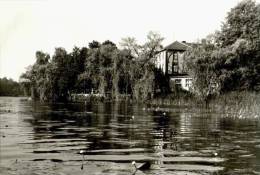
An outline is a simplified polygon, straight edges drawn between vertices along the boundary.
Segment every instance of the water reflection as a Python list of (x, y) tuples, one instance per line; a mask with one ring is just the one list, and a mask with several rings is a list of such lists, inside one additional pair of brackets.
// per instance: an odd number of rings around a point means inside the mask
[[(223, 174), (252, 174), (260, 172), (259, 151), (260, 147), (259, 126), (259, 121), (245, 120), (236, 120), (229, 118), (223, 118), (219, 113), (203, 110), (186, 111), (185, 107), (177, 106), (167, 107), (145, 106), (129, 103), (102, 103), (46, 104), (35, 102), (22, 101), (18, 98), (0, 98), (1, 126), (1, 170), (6, 174), (13, 174), (18, 171), (22, 174), (37, 172), (37, 174), (81, 174), (85, 172), (92, 174), (130, 174), (135, 171), (130, 162), (134, 160), (138, 163), (152, 161), (152, 169), (144, 174), (210, 174), (214, 173)], [(79, 153), (83, 149), (85, 154), (84, 170), (80, 169), (82, 158)]]

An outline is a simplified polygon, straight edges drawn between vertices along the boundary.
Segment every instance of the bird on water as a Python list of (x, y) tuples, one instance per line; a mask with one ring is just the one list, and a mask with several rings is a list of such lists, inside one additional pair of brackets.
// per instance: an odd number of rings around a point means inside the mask
[(83, 170), (83, 164), (85, 160), (84, 155), (84, 151), (82, 150), (81, 149), (79, 153), (82, 154), (83, 158), (82, 156), (82, 161), (81, 170)]
[(137, 167), (135, 160), (134, 162), (133, 160), (132, 165), (134, 165), (135, 169), (138, 170), (143, 170), (141, 171), (145, 170), (149, 170), (151, 166), (151, 163), (148, 161), (142, 164)]

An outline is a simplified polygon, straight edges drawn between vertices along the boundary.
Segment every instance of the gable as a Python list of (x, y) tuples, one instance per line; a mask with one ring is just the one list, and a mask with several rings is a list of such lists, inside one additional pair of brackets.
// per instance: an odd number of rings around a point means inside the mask
[(190, 48), (192, 47), (187, 43), (185, 43), (176, 41), (172, 43), (164, 48), (164, 50), (181, 51), (185, 51)]

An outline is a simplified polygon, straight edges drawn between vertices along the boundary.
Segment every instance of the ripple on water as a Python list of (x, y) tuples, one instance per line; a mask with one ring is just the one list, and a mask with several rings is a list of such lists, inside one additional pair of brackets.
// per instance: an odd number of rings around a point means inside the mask
[(164, 162), (176, 162), (174, 163), (179, 162), (177, 163), (185, 162), (202, 163), (208, 163), (213, 164), (220, 163), (225, 161), (225, 159), (217, 157), (212, 157), (214, 158), (210, 157), (166, 157), (159, 159)]
[(170, 165), (163, 165), (163, 169), (164, 168), (168, 170), (179, 170), (194, 171), (198, 171), (215, 172), (224, 170), (224, 167), (218, 166), (201, 165), (189, 164), (172, 164)]
[[(129, 105), (117, 106), (113, 104), (93, 104), (84, 107), (71, 104), (53, 104), (57, 107), (46, 104), (41, 104), (23, 101), (7, 100), (0, 98), (1, 135), (5, 134), (4, 142), (0, 142), (2, 151), (1, 156), (4, 167), (0, 167), (1, 174), (5, 175), (14, 174), (25, 175), (29, 174), (36, 175), (57, 174), (61, 175), (104, 174), (110, 175), (114, 174), (127, 175), (132, 174), (135, 170), (131, 163), (134, 159), (139, 164), (146, 161), (152, 161), (152, 169), (144, 173), (139, 170), (136, 175), (146, 174), (175, 175), (195, 175), (222, 174), (242, 174), (259, 174), (258, 163), (260, 143), (259, 138), (259, 127), (256, 127), (255, 122), (217, 118), (215, 113), (203, 110), (197, 110), (187, 114), (180, 106), (170, 107), (165, 118), (160, 115), (167, 109), (161, 108), (162, 112), (153, 113), (141, 109), (137, 106)], [(86, 162), (82, 161), (83, 157), (78, 153), (84, 149)], [(80, 170), (83, 162), (84, 169)], [(86, 111), (95, 111), (92, 114)], [(131, 119), (133, 114), (135, 118)]]
[(130, 149), (107, 149), (93, 150), (87, 151), (86, 154), (91, 153), (118, 153), (116, 152), (125, 153), (130, 153), (139, 152), (143, 152), (147, 150), (148, 149), (140, 148), (132, 148)]
[(260, 145), (257, 145), (254, 147), (259, 148), (260, 148)]
[(163, 149), (161, 153), (166, 156), (168, 157), (169, 156), (206, 156), (207, 154), (206, 155), (198, 151), (176, 151), (168, 149), (165, 149), (164, 151)]
[(138, 154), (122, 155), (113, 155), (111, 154), (107, 155), (103, 154), (97, 155), (98, 154), (94, 155), (85, 155), (85, 160), (88, 161), (103, 161), (116, 162), (120, 162), (125, 163), (123, 162), (139, 161), (143, 162), (148, 160), (151, 161), (155, 161), (156, 159), (156, 158), (148, 156), (146, 156), (142, 154)]

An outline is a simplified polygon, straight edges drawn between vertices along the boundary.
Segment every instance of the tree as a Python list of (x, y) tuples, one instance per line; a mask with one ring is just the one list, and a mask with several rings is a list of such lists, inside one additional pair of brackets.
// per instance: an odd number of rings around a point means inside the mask
[[(155, 81), (157, 72), (151, 60), (153, 58), (160, 46), (162, 39), (158, 33), (150, 32), (147, 37), (147, 42), (143, 45), (137, 45), (134, 40), (125, 40), (130, 43), (126, 43), (127, 48), (120, 50), (112, 41), (106, 40), (101, 44), (97, 41), (89, 42), (89, 48), (82, 48), (74, 47), (72, 52), (68, 53), (63, 47), (56, 48), (51, 60), (47, 53), (36, 51), (36, 62), (20, 77), (27, 81), (23, 82), (24, 87), (29, 87), (31, 92), (31, 97), (39, 98), (43, 101), (47, 100), (51, 101), (66, 101), (72, 93), (78, 93), (85, 92), (89, 93), (94, 90), (101, 94), (111, 94), (113, 99), (114, 98), (118, 99), (119, 95), (122, 94), (129, 95), (137, 99), (144, 100), (153, 97), (155, 89)], [(138, 54), (134, 55), (132, 50), (136, 50)]]
[[(84, 81), (87, 85), (88, 91), (95, 89), (99, 91), (99, 93), (104, 94), (110, 90), (111, 92), (112, 87), (113, 67), (114, 55), (118, 54), (117, 53), (117, 49), (116, 45), (112, 42), (110, 41), (106, 41), (101, 44), (101, 45), (96, 43), (98, 43), (97, 41), (93, 41), (90, 45), (90, 49), (89, 50), (88, 55), (85, 60), (85, 71), (80, 75), (80, 79)], [(93, 45), (97, 45), (94, 48)]]
[(260, 4), (256, 5), (255, 1), (249, 0), (242, 0), (238, 5), (231, 9), (226, 18), (226, 20), (223, 24), (221, 31), (218, 33), (217, 37), (217, 41), (221, 47), (225, 47), (231, 45), (235, 43), (237, 39), (243, 39), (247, 40), (252, 43), (257, 44), (255, 43), (258, 39), (259, 41), (260, 20), (259, 16), (260, 12)]
[(61, 100), (63, 101), (68, 99), (70, 92), (69, 93), (70, 87), (70, 81), (74, 81), (71, 79), (70, 80), (71, 74), (71, 59), (72, 61), (71, 55), (69, 55), (65, 49), (60, 47), (61, 48), (56, 48), (54, 54), (52, 58), (52, 66), (53, 64), (52, 73), (52, 84), (54, 92), (53, 95), (53, 100)]
[(133, 37), (125, 37), (127, 38), (122, 38), (122, 41), (120, 43), (121, 47), (124, 47), (122, 48), (131, 52), (129, 53), (131, 53), (134, 58), (135, 56), (135, 58), (139, 56), (141, 51), (142, 46), (138, 44), (137, 43), (136, 39)]
[(99, 48), (100, 47), (100, 43), (97, 41), (93, 40), (90, 44), (89, 42), (89, 45), (88, 45), (90, 49), (91, 49)]
[(123, 38), (120, 44), (123, 48), (128, 50), (131, 52), (132, 56), (139, 59), (140, 60), (144, 60), (142, 61), (146, 62), (153, 58), (157, 51), (161, 49), (162, 49), (161, 42), (162, 42), (164, 38), (158, 33), (151, 31), (150, 31), (147, 36), (147, 41), (142, 45), (137, 44), (137, 42), (135, 38), (131, 37)]
[(225, 93), (230, 91), (249, 90), (260, 90), (260, 44), (260, 20), (259, 16), (260, 12), (260, 5), (256, 5), (254, 1), (249, 0), (245, 0), (241, 2), (229, 12), (221, 30), (210, 36), (205, 39), (194, 48), (188, 52), (186, 60), (187, 60), (187, 66), (193, 76), (193, 84), (194, 90), (199, 97), (203, 99), (208, 99), (212, 93)]
[(49, 71), (50, 69), (50, 65), (49, 61), (50, 57), (48, 54), (41, 51), (37, 51), (35, 55), (36, 57), (36, 61), (33, 65), (28, 67), (26, 72), (20, 76), (21, 82), (26, 93), (30, 94), (32, 98), (39, 98), (43, 101), (47, 101), (51, 95), (51, 85), (49, 80), (50, 76), (51, 75)]
[(4, 78), (0, 78), (0, 96), (17, 96), (22, 95), (22, 92), (21, 85), (17, 82), (11, 79), (7, 79), (5, 76)]
[(216, 34), (216, 42), (219, 47), (215, 52), (213, 56), (216, 61), (217, 68), (220, 70), (218, 74), (220, 78), (222, 87), (221, 90), (223, 91), (238, 90), (260, 90), (260, 77), (259, 79), (260, 64), (260, 5), (251, 0), (243, 0), (229, 12), (223, 25), (221, 31)]
[(156, 69), (151, 60), (155, 55), (158, 50), (161, 49), (161, 43), (163, 39), (158, 33), (154, 32), (149, 32), (147, 36), (147, 41), (142, 45), (137, 44), (136, 40), (135, 39), (130, 37), (124, 38), (123, 38), (121, 43), (120, 43), (122, 47), (130, 52), (135, 61), (131, 66), (132, 66), (130, 72), (130, 76), (132, 87), (133, 95), (136, 99), (140, 100), (144, 100), (150, 98), (152, 98), (154, 95), (156, 85), (155, 84), (155, 73)]
[(189, 71), (189, 74), (192, 76), (193, 80), (193, 92), (197, 97), (203, 101), (208, 101), (212, 95), (219, 93), (219, 81), (213, 65), (214, 65), (214, 59), (212, 59), (211, 55), (215, 48), (214, 44), (209, 40), (202, 40), (202, 42), (186, 53), (186, 57), (188, 57), (186, 64)]

